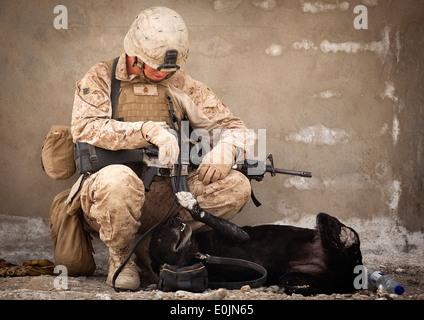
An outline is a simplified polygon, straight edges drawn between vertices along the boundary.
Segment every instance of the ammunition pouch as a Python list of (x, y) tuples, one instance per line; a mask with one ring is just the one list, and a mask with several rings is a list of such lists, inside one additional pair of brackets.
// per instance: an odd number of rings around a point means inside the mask
[(41, 160), (43, 169), (47, 174), (50, 177), (56, 180), (65, 180), (70, 178), (75, 172), (75, 165), (73, 157), (73, 142), (71, 132), (71, 128), (67, 126), (57, 125), (53, 125), (46, 137), (42, 147)]

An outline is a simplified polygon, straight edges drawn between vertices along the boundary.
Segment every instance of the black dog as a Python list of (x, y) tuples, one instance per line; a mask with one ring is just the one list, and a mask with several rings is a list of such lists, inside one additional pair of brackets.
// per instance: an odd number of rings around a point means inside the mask
[[(319, 213), (316, 219), (316, 229), (308, 229), (291, 226), (271, 225), (264, 225), (240, 228), (247, 233), (249, 239), (236, 244), (217, 229), (201, 233), (193, 234), (191, 228), (178, 218), (171, 218), (158, 230), (152, 236), (150, 247), (150, 252), (153, 270), (158, 273), (161, 265), (165, 263), (178, 266), (189, 266), (199, 261), (194, 257), (196, 252), (216, 256), (237, 258), (252, 261), (263, 266), (268, 271), (268, 279), (266, 285), (276, 284), (283, 287), (287, 293), (299, 293), (305, 295), (324, 293), (347, 293), (355, 290), (353, 285), (355, 276), (353, 270), (356, 265), (362, 264), (362, 258), (359, 237), (355, 230), (342, 224), (339, 220), (325, 213)], [(207, 266), (210, 276), (222, 281), (239, 281), (251, 277), (253, 271), (248, 269), (236, 270), (232, 266), (210, 269), (213, 266)]]

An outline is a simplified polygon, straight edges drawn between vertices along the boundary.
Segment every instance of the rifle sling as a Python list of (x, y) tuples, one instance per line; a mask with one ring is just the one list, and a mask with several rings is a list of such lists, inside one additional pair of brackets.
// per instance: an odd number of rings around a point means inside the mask
[(116, 79), (116, 70), (119, 57), (116, 57), (113, 61), (112, 68), (112, 72), (111, 91), (110, 95), (112, 111), (112, 116), (111, 118), (113, 119), (117, 108), (119, 99), (120, 91), (120, 80)]
[(256, 197), (253, 190), (252, 179), (248, 179), (250, 180), (251, 188), (251, 198), (256, 207), (258, 207), (262, 205), (262, 204)]

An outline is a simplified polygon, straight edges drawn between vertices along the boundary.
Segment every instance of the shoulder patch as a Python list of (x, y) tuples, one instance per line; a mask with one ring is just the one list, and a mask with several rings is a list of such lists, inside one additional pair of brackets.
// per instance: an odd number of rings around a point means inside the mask
[(86, 102), (94, 106), (99, 106), (109, 99), (111, 98), (107, 95), (107, 94), (97, 87), (95, 83), (90, 83), (90, 81), (85, 81), (79, 85), (79, 89), (78, 93), (81, 99), (82, 99)]
[(92, 91), (90, 87), (91, 86), (86, 86), (82, 88), (81, 87), (80, 94), (80, 95), (85, 97), (89, 95)]

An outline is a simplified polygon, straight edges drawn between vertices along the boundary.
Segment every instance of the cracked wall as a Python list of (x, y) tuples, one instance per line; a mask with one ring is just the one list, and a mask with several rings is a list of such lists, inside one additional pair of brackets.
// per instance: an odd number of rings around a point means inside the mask
[[(423, 242), (424, 221), (423, 204), (424, 100), (423, 61), (424, 5), (420, 1), (406, 0), (379, 1), (375, 0), (327, 1), (286, 0), (146, 1), (61, 1), (68, 9), (68, 29), (58, 30), (53, 27), (55, 0), (31, 2), (19, 1), (4, 2), (0, 17), (2, 46), (0, 50), (1, 68), (0, 122), (1, 152), (0, 213), (5, 219), (9, 216), (37, 218), (48, 218), (50, 203), (55, 195), (72, 184), (76, 177), (64, 182), (53, 181), (42, 172), (40, 165), (41, 144), (52, 124), (70, 124), (75, 84), (95, 62), (117, 56), (123, 51), (123, 38), (138, 11), (154, 5), (169, 6), (180, 13), (188, 25), (192, 53), (184, 69), (195, 78), (204, 82), (253, 130), (266, 129), (267, 152), (273, 153), (276, 166), (288, 169), (313, 171), (313, 179), (288, 176), (266, 177), (261, 183), (253, 182), (254, 193), (264, 205), (258, 209), (250, 202), (234, 220), (239, 224), (271, 223), (280, 221), (297, 224), (309, 221), (319, 212), (326, 212), (346, 221), (360, 221), (359, 225), (368, 226), (378, 234), (384, 229), (389, 239), (401, 230), (404, 239), (409, 232), (418, 232), (416, 243)], [(353, 23), (356, 16), (353, 9), (359, 4), (367, 7), (368, 29), (356, 30)], [(399, 250), (409, 251), (410, 242), (397, 239)]]

